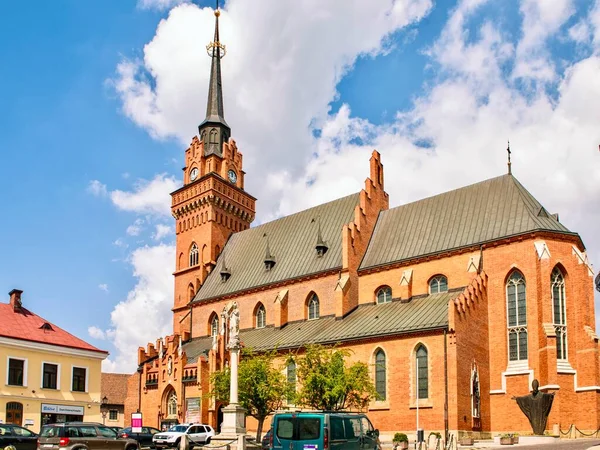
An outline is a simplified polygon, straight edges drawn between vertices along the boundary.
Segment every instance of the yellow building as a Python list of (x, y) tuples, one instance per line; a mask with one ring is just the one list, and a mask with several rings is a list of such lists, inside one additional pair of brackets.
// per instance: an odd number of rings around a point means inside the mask
[(10, 299), (8, 304), (0, 303), (0, 423), (14, 423), (38, 432), (43, 424), (79, 420), (101, 422), (101, 362), (108, 356), (108, 352), (99, 349), (70, 334), (23, 307), (21, 300), (22, 291), (14, 289), (9, 293)]

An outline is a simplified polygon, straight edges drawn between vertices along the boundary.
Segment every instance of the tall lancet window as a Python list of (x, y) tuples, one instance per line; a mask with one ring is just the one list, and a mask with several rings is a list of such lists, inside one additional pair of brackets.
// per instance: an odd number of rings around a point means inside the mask
[(515, 270), (510, 276), (506, 284), (507, 306), (508, 339), (509, 347), (509, 362), (526, 361), (528, 358), (528, 343), (527, 320), (526, 295), (526, 286), (524, 277), (520, 272)]
[(189, 263), (190, 267), (193, 266), (198, 265), (199, 261), (199, 254), (198, 247), (195, 242), (190, 249), (189, 259)]
[(566, 307), (565, 286), (564, 277), (560, 269), (557, 266), (553, 271), (551, 275), (552, 300), (553, 306), (553, 321), (556, 334), (556, 338), (557, 360), (567, 360), (567, 334), (566, 311)]

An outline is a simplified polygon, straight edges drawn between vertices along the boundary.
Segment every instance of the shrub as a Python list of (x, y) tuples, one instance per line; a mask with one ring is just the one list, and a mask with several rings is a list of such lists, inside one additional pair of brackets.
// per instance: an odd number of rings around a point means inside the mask
[(398, 433), (395, 433), (393, 438), (393, 442), (408, 442), (408, 438), (406, 434), (397, 432)]

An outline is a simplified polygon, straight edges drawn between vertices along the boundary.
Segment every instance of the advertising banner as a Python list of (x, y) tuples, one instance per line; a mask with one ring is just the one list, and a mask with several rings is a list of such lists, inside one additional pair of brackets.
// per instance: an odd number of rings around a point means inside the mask
[(200, 398), (187, 398), (186, 401), (186, 423), (200, 423)]
[(84, 407), (82, 406), (57, 405), (54, 404), (41, 404), (41, 413), (58, 414), (78, 415), (83, 416), (84, 414)]

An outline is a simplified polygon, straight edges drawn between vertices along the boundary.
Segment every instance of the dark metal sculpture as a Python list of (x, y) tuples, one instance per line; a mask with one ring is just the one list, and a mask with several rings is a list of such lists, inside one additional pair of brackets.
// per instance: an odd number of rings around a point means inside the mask
[(600, 272), (599, 272), (595, 279), (595, 282), (596, 290), (600, 292)]
[(526, 415), (532, 427), (534, 434), (539, 435), (543, 435), (546, 428), (547, 419), (551, 409), (554, 398), (554, 393), (549, 394), (539, 391), (539, 383), (537, 379), (534, 379), (532, 383), (532, 392), (526, 396), (512, 397), (517, 403), (522, 412)]

